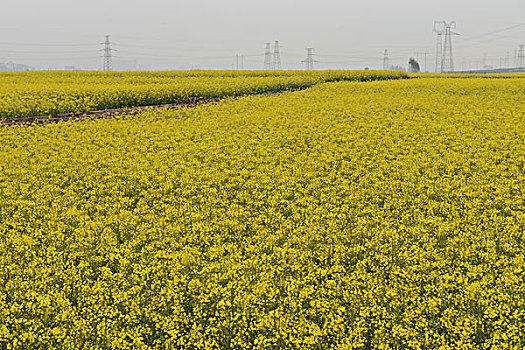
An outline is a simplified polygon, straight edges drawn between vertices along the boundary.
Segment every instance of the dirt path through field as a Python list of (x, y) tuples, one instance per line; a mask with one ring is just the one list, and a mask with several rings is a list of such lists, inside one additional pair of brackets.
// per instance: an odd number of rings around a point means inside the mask
[(274, 92), (258, 93), (254, 93), (246, 95), (237, 95), (214, 98), (195, 97), (186, 99), (173, 104), (156, 105), (124, 108), (93, 111), (86, 111), (63, 114), (8, 119), (0, 120), (0, 126), (8, 126), (28, 124), (37, 124), (56, 123), (62, 121), (76, 120), (85, 118), (96, 119), (107, 118), (116, 115), (130, 115), (138, 113), (142, 111), (154, 109), (170, 109), (188, 106), (195, 106), (200, 104), (216, 102), (229, 98), (239, 98), (245, 96), (265, 96), (282, 94), (288, 92), (294, 92), (308, 89), (310, 87), (303, 87)]

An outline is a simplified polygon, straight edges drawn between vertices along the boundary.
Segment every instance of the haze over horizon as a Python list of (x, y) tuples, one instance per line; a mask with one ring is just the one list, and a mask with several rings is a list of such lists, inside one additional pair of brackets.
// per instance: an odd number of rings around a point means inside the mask
[(235, 55), (244, 55), (244, 69), (262, 69), (265, 42), (280, 40), (283, 69), (301, 69), (306, 47), (315, 47), (316, 68), (381, 68), (384, 50), (388, 48), (392, 64), (406, 66), (409, 57), (417, 57), (423, 66), (426, 51), (427, 70), (433, 70), (435, 52), (435, 36), (432, 32), (434, 20), (456, 21), (457, 25), (453, 45), (457, 68), (475, 68), (484, 65), (500, 66), (514, 60), (515, 50), (525, 42), (525, 0), (501, 0), (497, 2), (480, 2), (476, 0), (428, 2), (423, 5), (421, 1), (410, 0), (388, 1), (384, 0), (358, 1), (329, 0), (325, 1), (268, 0), (263, 2), (232, 0), (215, 1), (199, 0), (188, 2), (158, 0), (144, 1), (122, 0), (94, 0), (90, 1), (66, 0), (4, 0), (0, 20), (0, 59), (41, 68), (62, 68), (69, 65), (84, 69), (100, 69), (102, 61), (100, 49), (105, 34), (110, 34), (116, 50), (115, 66), (119, 68), (184, 69), (193, 67), (231, 69), (235, 62)]

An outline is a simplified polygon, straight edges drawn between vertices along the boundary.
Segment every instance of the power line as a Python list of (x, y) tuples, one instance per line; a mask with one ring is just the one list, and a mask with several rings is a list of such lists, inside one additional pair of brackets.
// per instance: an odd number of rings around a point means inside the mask
[(377, 59), (380, 57), (378, 56), (354, 56), (336, 55), (318, 54), (316, 54), (316, 56), (325, 57), (343, 58), (350, 59)]
[[(158, 54), (154, 53), (138, 53), (127, 51), (119, 51), (120, 52), (130, 56), (140, 56), (171, 59), (187, 58), (194, 59), (192, 58), (207, 59), (226, 59), (231, 60), (231, 59), (236, 57), (236, 55), (218, 56), (199, 56), (177, 55)], [(250, 57), (261, 56), (261, 54), (257, 55), (242, 55), (245, 57)], [(112, 49), (115, 51), (117, 50)]]
[(485, 33), (475, 36), (471, 37), (467, 37), (463, 39), (468, 41), (477, 39), (496, 34), (510, 30), (524, 26), (525, 26), (525, 22), (518, 24), (501, 29)]
[(2, 49), (0, 52), (12, 53), (19, 54), (41, 54), (45, 55), (48, 54), (75, 54), (93, 52), (93, 50), (85, 50), (65, 51), (58, 50), (50, 51), (36, 51), (16, 50)]
[[(63, 60), (72, 60), (72, 59), (76, 60), (91, 61), (97, 60), (101, 57), (99, 56), (84, 56), (86, 55), (78, 56), (64, 56), (60, 55), (62, 56), (50, 57), (46, 57), (46, 59), (50, 59), (58, 61)], [(14, 57), (10, 56), (9, 59), (13, 59), (25, 61), (30, 61), (35, 62), (42, 61), (42, 57)]]
[(99, 46), (96, 44), (55, 44), (35, 43), (30, 43), (10, 42), (0, 42), (0, 45), (11, 46), (21, 46), (42, 47), (90, 47)]

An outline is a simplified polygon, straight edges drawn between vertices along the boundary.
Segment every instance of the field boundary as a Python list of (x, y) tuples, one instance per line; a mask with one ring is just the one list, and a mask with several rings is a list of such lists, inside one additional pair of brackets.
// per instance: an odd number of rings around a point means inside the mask
[(53, 114), (45, 116), (25, 117), (0, 120), (0, 127), (19, 125), (27, 125), (55, 123), (63, 121), (69, 121), (89, 118), (90, 119), (99, 119), (108, 118), (117, 115), (132, 115), (143, 111), (157, 109), (172, 109), (184, 107), (193, 107), (198, 105), (216, 102), (227, 99), (239, 98), (249, 96), (264, 96), (277, 95), (290, 92), (302, 91), (308, 89), (313, 86), (311, 86), (288, 89), (276, 92), (257, 92), (241, 95), (232, 95), (214, 98), (194, 97), (182, 100), (172, 104), (153, 105), (133, 107), (127, 107), (114, 109), (91, 111), (86, 111), (62, 114)]

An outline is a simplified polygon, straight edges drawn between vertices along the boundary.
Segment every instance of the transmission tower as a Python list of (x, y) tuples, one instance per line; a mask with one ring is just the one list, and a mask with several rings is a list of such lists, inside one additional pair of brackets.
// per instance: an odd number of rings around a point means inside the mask
[(111, 52), (115, 50), (111, 48), (110, 35), (106, 35), (105, 38), (105, 42), (103, 43), (104, 47), (102, 51), (103, 51), (103, 71), (111, 71), (113, 70), (112, 59), (113, 57)]
[(385, 49), (384, 53), (383, 64), (383, 69), (386, 70), (390, 69), (389, 57), (388, 50), (389, 49)]
[(266, 43), (265, 53), (264, 60), (264, 70), (272, 70), (272, 62), (271, 45), (270, 43)]
[(275, 41), (274, 47), (273, 60), (273, 70), (281, 70), (282, 68), (281, 63), (280, 50), (279, 45), (279, 41)]
[(443, 35), (445, 31), (446, 23), (447, 22), (441, 21), (435, 21), (434, 23), (434, 27), (433, 32), (437, 34), (436, 57), (435, 68), (435, 72), (442, 72), (442, 68), (443, 48)]
[[(436, 58), (436, 72), (454, 72), (454, 64), (452, 46), (452, 35), (460, 35), (451, 30), (456, 28), (456, 23), (453, 21), (449, 23), (442, 21), (434, 21), (434, 31), (437, 35)], [(444, 37), (444, 43), (443, 40), (443, 35)]]
[(520, 45), (520, 47), (517, 56), (518, 64), (518, 68), (524, 68), (525, 66), (525, 45)]
[(313, 54), (314, 48), (306, 48), (307, 54), (307, 55), (306, 59), (301, 62), (306, 64), (306, 70), (313, 70), (314, 68), (314, 62), (318, 62), (313, 59), (314, 52)]
[(451, 30), (456, 28), (456, 23), (453, 21), (449, 23), (444, 22), (445, 24), (445, 36), (443, 52), (442, 67), (442, 72), (454, 72), (454, 64), (452, 46), (452, 35), (460, 35)]

